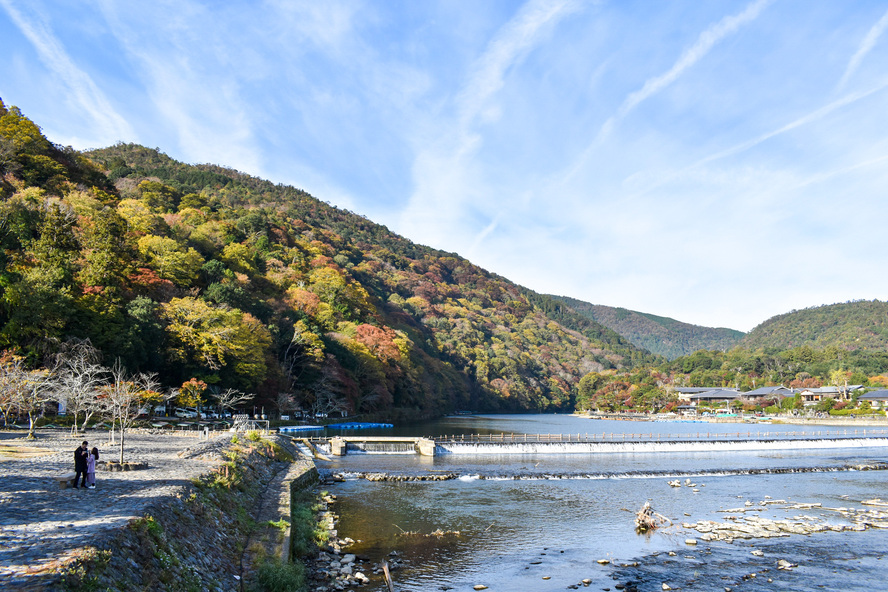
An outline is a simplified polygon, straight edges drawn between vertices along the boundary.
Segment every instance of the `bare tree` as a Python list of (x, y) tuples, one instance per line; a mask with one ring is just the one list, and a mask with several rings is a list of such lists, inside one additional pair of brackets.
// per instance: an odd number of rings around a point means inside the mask
[(69, 342), (67, 349), (57, 355), (58, 373), (58, 393), (60, 401), (73, 416), (72, 434), (77, 430), (77, 419), (82, 412), (84, 417), (81, 429), (85, 431), (87, 423), (92, 416), (102, 410), (103, 402), (98, 396), (108, 376), (108, 369), (99, 364), (100, 353), (88, 340)]
[(6, 353), (0, 359), (0, 387), (4, 393), (0, 398), (6, 401), (7, 407), (10, 412), (27, 413), (29, 420), (29, 426), (28, 439), (35, 439), (36, 419), (41, 415), (48, 404), (55, 402), (57, 398), (53, 391), (53, 372), (48, 369), (40, 369), (30, 370), (26, 367), (24, 358)]
[(348, 406), (340, 383), (335, 374), (335, 371), (328, 365), (322, 369), (321, 377), (315, 383), (312, 388), (314, 399), (311, 404), (311, 409), (314, 416), (327, 415), (333, 412), (337, 411), (341, 413), (347, 412)]
[(281, 415), (287, 414), (295, 408), (297, 404), (294, 396), (288, 392), (279, 392), (276, 396), (274, 402), (280, 416)]
[(229, 388), (214, 395), (218, 405), (223, 411), (227, 410), (231, 411), (237, 407), (248, 403), (254, 399), (255, 394), (247, 394), (235, 389)]
[(162, 399), (162, 395), (157, 391), (158, 385), (155, 374), (148, 374), (128, 375), (118, 359), (110, 370), (111, 383), (104, 388), (104, 397), (107, 402), (107, 409), (112, 421), (120, 431), (119, 454), (119, 462), (123, 463), (126, 430), (130, 428), (136, 420), (141, 406)]
[(10, 353), (4, 351), (0, 357), (0, 413), (3, 417), (4, 427), (8, 426), (9, 419), (15, 411), (14, 407), (15, 399), (13, 395), (14, 390), (13, 383), (13, 378), (12, 357)]

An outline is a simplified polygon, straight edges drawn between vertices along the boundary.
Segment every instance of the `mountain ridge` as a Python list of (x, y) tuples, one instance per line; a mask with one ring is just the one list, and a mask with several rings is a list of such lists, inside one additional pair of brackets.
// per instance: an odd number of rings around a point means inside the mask
[(0, 349), (15, 349), (36, 364), (71, 340), (86, 340), (133, 371), (158, 372), (166, 388), (196, 378), (215, 388), (233, 387), (258, 393), (262, 402), (273, 407), (369, 414), (390, 417), (428, 417), (460, 409), (496, 411), (572, 411), (579, 381), (587, 372), (623, 369), (659, 360), (606, 327), (543, 295), (518, 285), (459, 256), (417, 244), (364, 217), (323, 202), (297, 188), (274, 183), (217, 165), (188, 165), (147, 147), (124, 143), (83, 153), (54, 145), (16, 108), (0, 104), (0, 213), (5, 224), (0, 225)]
[(856, 300), (847, 302), (816, 306), (777, 315), (756, 326), (739, 341), (738, 346), (748, 349), (788, 349), (806, 346), (821, 349), (827, 347), (838, 347), (845, 350), (862, 349), (888, 350), (888, 303), (877, 300)]
[(689, 324), (667, 317), (630, 310), (625, 308), (591, 304), (571, 297), (561, 296), (553, 296), (569, 305), (579, 313), (604, 325), (615, 331), (637, 346), (672, 360), (701, 349), (712, 350), (723, 350), (733, 348), (745, 333), (733, 329), (725, 328), (712, 328)]

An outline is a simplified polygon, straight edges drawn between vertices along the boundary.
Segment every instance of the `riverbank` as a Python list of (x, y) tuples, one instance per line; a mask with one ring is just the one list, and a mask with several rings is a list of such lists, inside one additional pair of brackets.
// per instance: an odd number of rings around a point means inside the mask
[(663, 418), (648, 414), (598, 414), (574, 413), (573, 416), (586, 419), (611, 420), (626, 421), (695, 423), (730, 424), (739, 423), (749, 425), (786, 424), (807, 426), (832, 426), (845, 427), (850, 429), (868, 427), (888, 427), (888, 418), (883, 416), (873, 417), (855, 417), (841, 416), (807, 417), (784, 415), (770, 417), (752, 418), (739, 416), (735, 417), (677, 417), (669, 419)]
[[(310, 460), (294, 463), (287, 439), (279, 438), (234, 441), (229, 433), (207, 441), (172, 435), (128, 434), (126, 460), (145, 463), (145, 470), (97, 473), (96, 490), (60, 489), (54, 477), (71, 471), (73, 451), (82, 437), (71, 438), (65, 431), (39, 431), (37, 440), (25, 441), (20, 432), (0, 434), (4, 449), (19, 448), (23, 454), (3, 454), (0, 469), (0, 584), (4, 590), (103, 589), (116, 590), (178, 588), (236, 592), (255, 572), (252, 564), (269, 556), (261, 549), (265, 543), (280, 544), (282, 528), (268, 528), (269, 516), (277, 516), (278, 526), (289, 521), (289, 515), (280, 516), (281, 489), (290, 489), (282, 474), (293, 478), (314, 468)], [(88, 435), (100, 449), (103, 459), (111, 456), (106, 433)]]

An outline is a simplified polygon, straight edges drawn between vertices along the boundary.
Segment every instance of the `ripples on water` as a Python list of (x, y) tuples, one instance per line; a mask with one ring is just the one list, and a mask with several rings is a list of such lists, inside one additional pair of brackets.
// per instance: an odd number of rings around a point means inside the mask
[[(887, 472), (837, 470), (853, 464), (888, 462), (886, 449), (567, 455), (443, 456), (433, 458), (414, 456), (352, 455), (320, 467), (324, 470), (360, 472), (376, 471), (412, 475), (455, 471), (461, 479), (431, 482), (372, 482), (351, 479), (330, 489), (339, 496), (340, 535), (362, 540), (353, 550), (377, 562), (393, 549), (402, 553), (409, 565), (394, 574), (399, 591), (466, 590), (479, 583), (496, 590), (564, 590), (588, 577), (594, 590), (626, 584), (639, 590), (661, 590), (664, 581), (674, 588), (701, 590), (747, 590), (884, 589), (882, 552), (888, 547), (888, 535), (882, 531), (826, 533), (775, 540), (702, 543), (696, 548), (686, 547), (683, 540), (693, 534), (666, 528), (646, 537), (634, 534), (634, 512), (646, 501), (673, 521), (725, 520), (718, 510), (741, 506), (747, 499), (756, 503), (767, 495), (777, 499), (855, 507), (865, 498), (888, 497)], [(486, 427), (512, 433), (556, 433), (560, 416), (508, 418), (495, 417)], [(671, 475), (691, 475), (700, 492), (666, 485)], [(801, 565), (791, 572), (775, 570), (780, 557)], [(769, 508), (764, 517), (785, 518), (800, 513)], [(696, 424), (642, 424), (651, 428), (696, 428)], [(816, 468), (829, 472), (766, 473), (776, 467), (806, 471)], [(562, 433), (577, 433), (575, 418), (568, 418)], [(459, 536), (425, 537), (436, 530), (460, 532)], [(823, 511), (824, 519), (840, 522), (841, 516)], [(619, 429), (625, 422), (608, 422), (607, 431)], [(751, 556), (751, 548), (765, 549), (765, 557)], [(384, 584), (374, 580), (369, 590), (384, 590)], [(597, 563), (600, 558), (613, 561), (605, 567)], [(618, 567), (636, 560), (640, 567)], [(818, 515), (819, 510), (804, 510), (803, 514)]]

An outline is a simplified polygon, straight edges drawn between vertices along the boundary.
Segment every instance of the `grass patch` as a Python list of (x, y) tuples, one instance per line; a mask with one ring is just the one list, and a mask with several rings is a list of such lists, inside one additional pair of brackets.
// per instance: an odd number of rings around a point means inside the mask
[(68, 592), (94, 592), (100, 589), (99, 578), (109, 563), (112, 555), (111, 551), (100, 551), (92, 547), (79, 559), (65, 568), (61, 573), (62, 588)]
[(311, 554), (319, 548), (326, 544), (329, 538), (329, 532), (318, 522), (317, 513), (320, 508), (317, 497), (309, 491), (294, 493), (291, 499), (291, 518), (290, 527), (291, 559), (296, 560)]
[(262, 562), (257, 572), (258, 592), (302, 592), (307, 591), (304, 566), (300, 563), (294, 563), (284, 562), (276, 558)]

